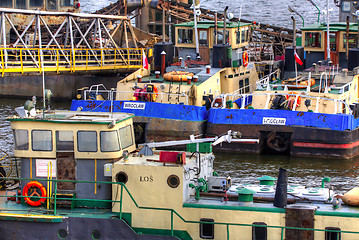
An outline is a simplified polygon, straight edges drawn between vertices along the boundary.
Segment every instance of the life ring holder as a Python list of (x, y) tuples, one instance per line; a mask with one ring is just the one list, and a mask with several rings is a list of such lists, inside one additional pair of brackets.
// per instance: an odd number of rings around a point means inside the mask
[[(291, 95), (297, 95), (297, 93), (295, 92), (289, 92), (287, 96), (286, 94), (286, 100), (288, 100), (293, 97), (295, 98), (296, 97)], [(301, 97), (299, 96), (298, 95), (296, 107), (300, 107), (299, 106), (301, 102)]]
[[(47, 195), (45, 187), (39, 182), (37, 181), (32, 181), (28, 183), (27, 183), (23, 189), (23, 191), (22, 193), (24, 197), (24, 201), (31, 206), (40, 206), (41, 204), (42, 203), (46, 201), (46, 197)], [(35, 190), (29, 197), (29, 189), (32, 188), (39, 188), (41, 192), (41, 197)], [(31, 200), (31, 196), (32, 198), (35, 192), (40, 198), (39, 200), (35, 201)]]
[(211, 108), (222, 108), (223, 106), (223, 101), (222, 97), (218, 97), (214, 99), (211, 104)]
[(243, 52), (242, 56), (243, 64), (244, 67), (248, 67), (247, 66), (249, 62), (249, 57), (247, 52), (245, 52), (247, 51)]

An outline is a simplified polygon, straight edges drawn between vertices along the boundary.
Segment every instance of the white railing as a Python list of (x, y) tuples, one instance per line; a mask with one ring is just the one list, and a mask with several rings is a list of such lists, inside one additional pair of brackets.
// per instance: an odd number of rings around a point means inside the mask
[(260, 79), (256, 82), (257, 86), (259, 85), (266, 86), (268, 85), (270, 81), (270, 77), (275, 74), (278, 74), (280, 70), (278, 68), (277, 70), (267, 75)]
[(316, 109), (312, 112), (318, 113), (319, 111), (320, 100), (328, 101), (332, 101), (335, 103), (334, 108), (333, 114), (338, 114), (343, 113), (338, 111), (340, 108), (340, 104), (344, 104), (345, 108), (344, 111), (349, 113), (347, 114), (352, 114), (352, 111), (349, 105), (345, 101), (337, 99), (333, 99), (329, 98), (312, 96), (305, 94), (303, 94), (304, 92), (300, 93), (302, 94), (287, 93), (262, 93), (240, 94), (222, 94), (219, 96), (213, 99), (211, 107), (216, 108), (214, 105), (215, 101), (223, 103), (220, 108), (226, 108), (225, 104), (227, 100), (232, 99), (237, 99), (235, 100), (242, 98), (242, 102), (240, 108), (240, 109), (244, 109), (246, 106), (246, 99), (250, 97), (258, 96), (262, 95), (267, 96), (266, 101), (265, 107), (262, 109), (269, 109), (270, 107), (269, 105), (273, 95), (274, 96), (284, 95), (288, 97), (294, 97), (295, 100), (292, 107), (291, 111), (295, 111), (297, 107), (297, 103), (299, 98), (312, 99), (316, 100)]

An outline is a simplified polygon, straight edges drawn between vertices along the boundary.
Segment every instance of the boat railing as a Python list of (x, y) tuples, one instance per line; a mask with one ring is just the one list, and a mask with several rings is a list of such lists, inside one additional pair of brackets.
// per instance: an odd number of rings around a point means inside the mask
[(273, 72), (263, 77), (256, 82), (257, 86), (260, 85), (263, 87), (263, 86), (267, 86), (269, 83), (272, 76), (276, 74), (278, 75), (280, 71), (278, 68), (277, 70), (276, 70)]
[[(57, 187), (58, 183), (95, 184), (111, 184), (113, 190), (117, 185), (118, 193), (114, 199), (86, 199), (74, 197), (70, 200), (77, 202), (108, 203), (114, 206), (114, 204), (119, 204), (119, 212), (113, 212), (120, 220), (126, 220), (125, 212), (129, 211), (123, 209), (125, 193), (127, 195), (135, 208), (142, 210), (153, 211), (152, 215), (160, 211), (169, 212), (169, 218), (168, 225), (169, 231), (163, 233), (169, 236), (176, 236), (175, 226), (176, 218), (180, 221), (182, 226), (183, 223), (188, 224), (211, 224), (219, 226), (226, 226), (226, 239), (230, 240), (230, 229), (236, 227), (264, 227), (268, 229), (276, 229), (280, 230), (281, 240), (284, 240), (286, 230), (295, 230), (331, 233), (331, 232), (343, 234), (351, 234), (355, 235), (359, 234), (359, 231), (347, 231), (339, 229), (327, 229), (295, 227), (268, 225), (262, 225), (226, 222), (212, 222), (189, 220), (187, 219), (175, 210), (171, 208), (150, 207), (146, 206), (141, 206), (136, 200), (124, 183), (120, 182), (92, 181), (65, 180), (51, 179), (52, 178), (44, 179), (20, 178), (1, 178), (3, 179), (21, 181), (35, 181), (52, 182), (54, 187), (53, 188), (54, 193), (49, 197), (41, 197), (53, 204), (53, 209), (48, 208), (44, 209), (37, 209), (37, 211), (41, 219), (41, 213), (46, 213), (46, 218), (53, 216), (57, 217), (60, 216), (65, 216), (69, 213), (67, 211), (63, 213), (57, 207), (58, 201), (65, 200), (69, 200), (69, 198), (57, 197)], [(27, 198), (30, 196), (18, 195), (15, 196), (9, 195), (7, 190), (4, 195), (0, 195), (0, 197), (4, 197), (8, 203), (8, 197), (16, 197), (20, 199)], [(13, 212), (18, 210), (18, 206), (11, 210), (8, 205), (8, 209), (2, 209), (2, 212)], [(86, 213), (93, 217), (92, 211), (81, 212), (82, 216), (86, 216)], [(29, 212), (34, 216), (33, 208), (29, 208)], [(285, 213), (285, 209), (279, 209), (279, 212)], [(238, 237), (234, 235), (234, 239)], [(25, 212), (22, 207), (22, 212)], [(8, 219), (11, 216), (7, 215)]]
[[(319, 113), (320, 100), (329, 101), (334, 101), (334, 109), (333, 114), (341, 114), (340, 105), (345, 106), (344, 111), (349, 114), (352, 114), (353, 112), (347, 102), (343, 100), (323, 97), (317, 96), (311, 96), (304, 93), (306, 92), (296, 93), (285, 93), (275, 92), (273, 93), (260, 93), (238, 94), (223, 94), (213, 99), (212, 107), (215, 108), (214, 104), (218, 98), (221, 102), (225, 103), (229, 100), (233, 102), (236, 100), (241, 99), (239, 109), (243, 109), (250, 104), (249, 100), (252, 100), (254, 96), (266, 96), (266, 103), (264, 109), (270, 109), (270, 102), (273, 96), (277, 96), (284, 95), (287, 97), (286, 98), (294, 97), (294, 102), (291, 111), (296, 111), (298, 104), (298, 99), (301, 98), (311, 99), (316, 101), (316, 108), (312, 112)], [(222, 104), (220, 108), (226, 108), (226, 105)]]
[[(116, 99), (115, 95), (116, 96), (120, 94), (126, 94), (129, 96), (134, 96), (136, 92), (134, 91), (119, 91), (113, 90), (101, 89), (102, 86), (105, 87), (101, 84), (97, 85), (95, 85), (89, 89), (84, 91), (84, 100), (97, 100), (97, 96), (102, 96), (101, 100), (111, 100), (109, 101), (118, 100), (133, 100), (131, 99)], [(182, 98), (184, 100), (183, 103), (187, 105), (189, 104), (189, 96), (183, 91), (182, 93), (152, 92), (151, 92), (144, 91), (137, 94), (141, 96), (149, 95), (152, 96), (147, 98), (150, 99), (154, 99), (155, 97), (156, 101), (154, 102), (169, 102), (169, 100), (167, 99), (177, 98), (178, 102), (181, 102)]]
[(0, 70), (3, 77), (5, 73), (19, 73), (32, 72), (36, 73), (49, 72), (66, 72), (89, 71), (103, 70), (130, 69), (142, 68), (142, 49), (138, 48), (97, 48), (99, 49), (79, 48), (74, 49), (68, 48), (58, 48), (54, 46), (50, 46), (47, 48), (0, 48)]

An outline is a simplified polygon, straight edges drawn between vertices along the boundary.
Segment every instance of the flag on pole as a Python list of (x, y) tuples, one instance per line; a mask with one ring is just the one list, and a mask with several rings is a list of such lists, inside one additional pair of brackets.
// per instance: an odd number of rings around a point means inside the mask
[(296, 52), (295, 50), (294, 53), (295, 60), (299, 65), (303, 65), (303, 63), (299, 56)]
[(144, 50), (143, 51), (142, 61), (143, 69), (144, 67), (147, 71), (149, 67), (148, 65), (148, 61)]

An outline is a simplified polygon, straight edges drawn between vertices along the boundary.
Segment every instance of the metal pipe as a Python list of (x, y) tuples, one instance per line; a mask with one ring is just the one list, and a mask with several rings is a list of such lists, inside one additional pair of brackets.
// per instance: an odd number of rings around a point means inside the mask
[(166, 31), (165, 26), (165, 21), (166, 23), (165, 19), (165, 15), (166, 17), (165, 12), (164, 4), (162, 4), (162, 41), (164, 44), (165, 40), (165, 29)]
[(330, 38), (329, 40), (330, 34), (329, 19), (329, 0), (327, 0), (327, 59), (329, 63), (330, 59)]
[(227, 5), (224, 11), (224, 19), (223, 34), (223, 44), (226, 44), (226, 27), (227, 13), (228, 7)]
[(214, 30), (215, 44), (218, 44), (217, 34), (218, 28), (218, 20), (217, 11), (215, 14), (215, 25)]
[[(348, 62), (349, 50), (349, 16), (347, 16), (346, 21), (346, 59)], [(359, 29), (359, 26), (358, 27)]]
[(318, 11), (318, 18), (317, 22), (319, 23), (320, 19), (320, 14), (321, 14), (320, 10), (315, 3), (311, 0), (306, 0), (308, 1), (314, 6), (315, 6)]

